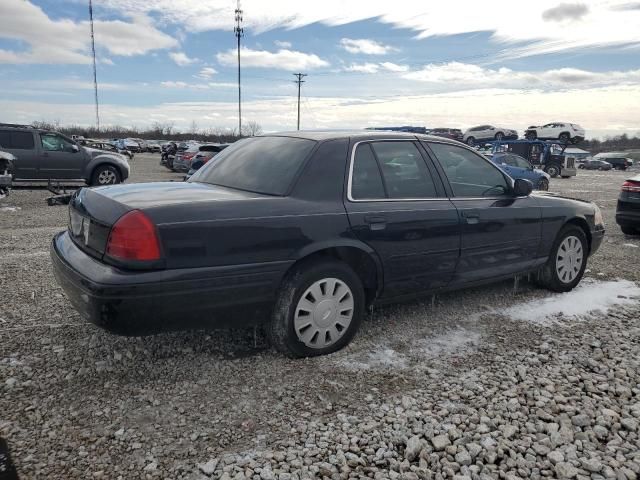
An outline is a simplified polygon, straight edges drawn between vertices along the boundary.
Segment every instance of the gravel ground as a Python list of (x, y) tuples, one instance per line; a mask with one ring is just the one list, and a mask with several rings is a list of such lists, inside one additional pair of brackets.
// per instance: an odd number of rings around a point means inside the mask
[[(140, 338), (115, 337), (83, 322), (54, 282), (47, 250), (52, 235), (66, 226), (66, 207), (46, 207), (46, 192), (18, 190), (0, 203), (0, 436), (7, 438), (21, 478), (284, 479), (321, 478), (430, 479), (523, 478), (636, 479), (640, 473), (640, 299), (638, 257), (639, 238), (625, 237), (614, 224), (615, 201), (624, 172), (581, 172), (577, 178), (552, 181), (551, 190), (596, 201), (603, 209), (609, 233), (599, 253), (591, 259), (585, 284), (567, 296), (552, 295), (522, 282), (516, 291), (512, 282), (448, 294), (403, 305), (376, 309), (348, 348), (327, 357), (293, 361), (274, 353), (254, 331), (184, 332)], [(138, 155), (132, 163), (132, 181), (181, 180), (158, 165), (158, 155)]]

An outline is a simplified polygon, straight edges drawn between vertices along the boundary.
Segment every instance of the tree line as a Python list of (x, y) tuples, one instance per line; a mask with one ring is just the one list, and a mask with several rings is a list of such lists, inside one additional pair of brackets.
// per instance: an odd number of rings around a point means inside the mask
[(232, 129), (217, 127), (199, 128), (196, 122), (192, 122), (190, 128), (185, 131), (176, 128), (174, 122), (155, 122), (148, 128), (127, 127), (112, 125), (101, 127), (99, 131), (94, 127), (90, 127), (75, 125), (64, 125), (59, 121), (36, 121), (31, 124), (37, 128), (56, 131), (68, 136), (75, 135), (80, 135), (86, 138), (101, 139), (139, 138), (147, 140), (170, 140), (177, 141), (196, 140), (204, 142), (221, 143), (229, 143), (244, 137), (259, 135), (263, 132), (261, 125), (254, 121), (246, 121), (239, 136), (237, 129)]

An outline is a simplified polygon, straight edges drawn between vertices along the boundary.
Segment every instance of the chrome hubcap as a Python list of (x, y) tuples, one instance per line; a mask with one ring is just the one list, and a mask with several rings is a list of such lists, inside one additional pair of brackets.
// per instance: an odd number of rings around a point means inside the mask
[(116, 183), (116, 177), (115, 173), (109, 170), (105, 170), (100, 173), (98, 178), (98, 182), (103, 185), (108, 184), (112, 184)]
[(564, 283), (571, 283), (578, 275), (582, 267), (584, 255), (582, 243), (581, 243), (580, 239), (574, 236), (568, 236), (562, 242), (558, 250), (556, 261), (556, 268), (559, 279)]
[(338, 341), (347, 330), (353, 318), (354, 302), (353, 295), (349, 287), (339, 279), (333, 278), (326, 278), (313, 283), (303, 294), (297, 304), (294, 317), (294, 328), (298, 339), (308, 347), (318, 349), (329, 347)]

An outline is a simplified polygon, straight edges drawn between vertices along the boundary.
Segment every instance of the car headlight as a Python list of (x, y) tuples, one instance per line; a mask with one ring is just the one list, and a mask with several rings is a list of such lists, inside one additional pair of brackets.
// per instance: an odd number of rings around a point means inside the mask
[(604, 225), (604, 221), (602, 213), (599, 207), (594, 203), (595, 212), (594, 215), (594, 224), (597, 225)]

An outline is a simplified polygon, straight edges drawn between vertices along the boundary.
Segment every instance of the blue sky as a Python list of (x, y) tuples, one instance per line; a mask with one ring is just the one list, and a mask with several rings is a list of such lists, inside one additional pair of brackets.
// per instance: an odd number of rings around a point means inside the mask
[[(456, 0), (434, 3), (399, 0), (296, 2), (289, 0), (243, 1), (245, 34), (243, 41), (243, 119), (257, 121), (266, 131), (290, 129), (295, 125), (296, 89), (292, 72), (308, 73), (303, 89), (302, 120), (303, 128), (332, 128), (400, 124), (461, 127), (487, 122), (521, 130), (531, 124), (562, 120), (583, 124), (591, 137), (640, 132), (637, 107), (640, 103), (640, 3), (628, 0), (576, 1), (539, 0), (532, 2), (487, 0), (478, 2)], [(234, 1), (168, 0), (94, 0), (101, 123), (146, 127), (155, 122), (170, 123), (186, 131), (194, 121), (199, 128), (233, 128), (237, 123), (236, 51), (232, 30)], [(66, 124), (93, 125), (94, 119), (87, 2), (83, 0), (3, 0), (0, 4), (0, 17), (7, 20), (0, 32), (0, 106), (4, 114), (1, 121), (59, 120)]]

